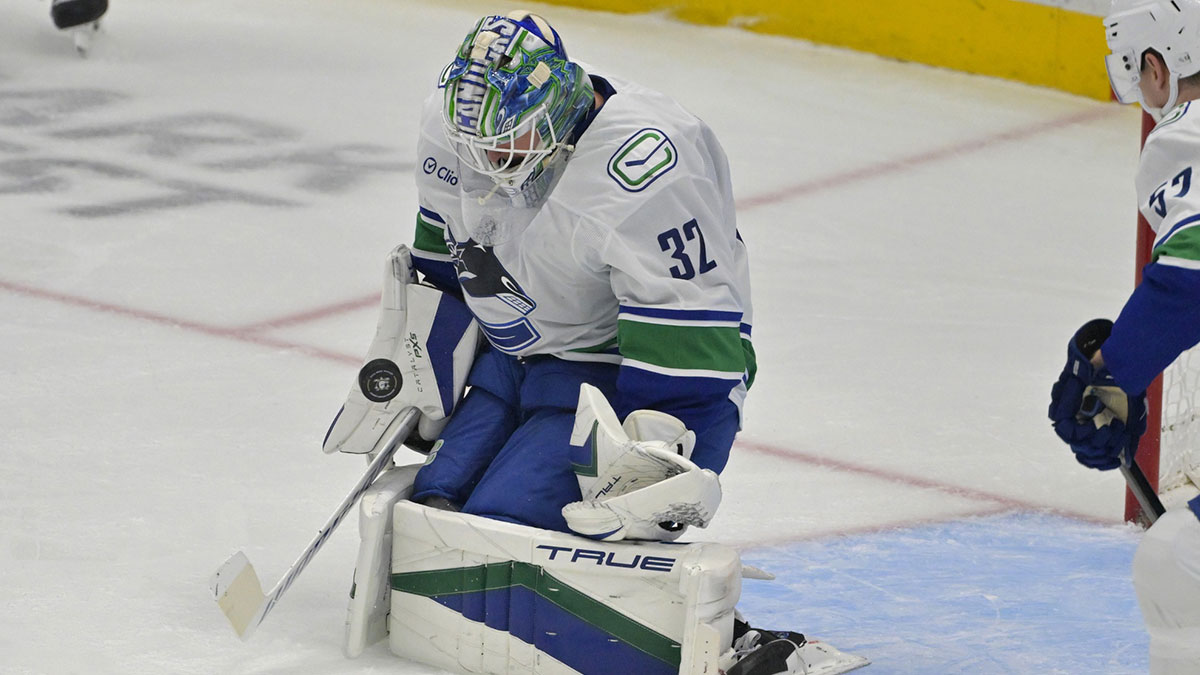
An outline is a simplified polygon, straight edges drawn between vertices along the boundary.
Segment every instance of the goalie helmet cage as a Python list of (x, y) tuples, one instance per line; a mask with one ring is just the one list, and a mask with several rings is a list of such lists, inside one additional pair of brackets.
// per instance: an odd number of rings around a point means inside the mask
[[(1147, 390), (1147, 431), (1140, 440), (1135, 459), (1146, 475), (1152, 487), (1161, 495), (1184, 485), (1200, 471), (1200, 357), (1200, 346), (1185, 352), (1154, 381)], [(1149, 263), (1156, 236), (1139, 211), (1138, 216), (1135, 275), (1135, 285), (1142, 283), (1142, 269)], [(1125, 521), (1148, 523), (1136, 498), (1126, 488), (1125, 505)], [(1141, 137), (1143, 144), (1156, 123), (1149, 115), (1142, 112)]]

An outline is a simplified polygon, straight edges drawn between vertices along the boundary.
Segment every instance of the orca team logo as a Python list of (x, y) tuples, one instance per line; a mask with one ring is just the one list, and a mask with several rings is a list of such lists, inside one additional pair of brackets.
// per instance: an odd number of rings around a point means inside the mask
[(541, 339), (541, 335), (527, 315), (537, 307), (536, 303), (505, 268), (496, 255), (492, 246), (486, 246), (471, 239), (461, 243), (455, 240), (447, 228), (448, 247), (453, 258), (458, 279), (463, 290), (468, 297), (481, 299), (496, 298), (521, 314), (514, 320), (499, 322), (487, 322), (474, 311), (479, 325), (491, 344), (498, 349), (507, 353), (518, 353)]
[(459, 281), (465, 292), (476, 298), (496, 297), (524, 315), (528, 314), (536, 307), (536, 303), (523, 289), (504, 267), (495, 254), (493, 247), (480, 244), (469, 238), (466, 242), (456, 245), (452, 252)]
[(381, 358), (370, 361), (359, 371), (359, 383), (360, 389), (365, 397), (372, 402), (380, 403), (389, 401), (399, 393), (402, 383), (402, 378), (399, 368), (390, 360)]
[(678, 160), (678, 153), (674, 145), (665, 132), (654, 128), (644, 128), (634, 134), (621, 145), (611, 158), (608, 167), (608, 174), (620, 186), (627, 191), (638, 192), (643, 190), (674, 167)]

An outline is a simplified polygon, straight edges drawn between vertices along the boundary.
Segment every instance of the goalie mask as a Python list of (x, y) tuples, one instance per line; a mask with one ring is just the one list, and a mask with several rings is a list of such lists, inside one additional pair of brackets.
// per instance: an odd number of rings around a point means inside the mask
[[(1112, 90), (1121, 103), (1138, 102), (1157, 122), (1164, 112), (1175, 107), (1178, 96), (1178, 80), (1200, 72), (1200, 0), (1113, 0), (1111, 12), (1104, 19), (1107, 43), (1111, 53), (1106, 58), (1106, 66)], [(1144, 53), (1152, 49), (1163, 58), (1170, 75), (1170, 93), (1166, 104), (1161, 109), (1150, 107), (1143, 98), (1139, 85)]]
[(486, 16), (468, 33), (452, 63), (444, 70), (439, 85), (444, 94), (443, 119), (446, 135), (455, 153), (466, 166), (510, 190), (525, 188), (550, 164), (566, 154), (571, 133), (593, 105), (593, 88), (583, 68), (569, 60), (557, 32), (542, 18), (524, 11), (515, 11), (506, 16)]

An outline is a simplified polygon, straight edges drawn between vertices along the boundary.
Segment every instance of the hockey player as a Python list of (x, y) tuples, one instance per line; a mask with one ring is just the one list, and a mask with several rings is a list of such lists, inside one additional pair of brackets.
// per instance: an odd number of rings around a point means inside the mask
[[(430, 506), (601, 540), (674, 540), (687, 525), (707, 526), (721, 498), (717, 474), (724, 468), (740, 421), (742, 403), (755, 375), (747, 249), (736, 227), (728, 160), (710, 127), (663, 94), (571, 61), (557, 32), (538, 15), (519, 11), (481, 18), (466, 36), (424, 106), (418, 147), (418, 212), (410, 262), (424, 282), (463, 300), (488, 343), (477, 355), (456, 354), (456, 363), (475, 355), (465, 397), (454, 405), (424, 406), (420, 434), (408, 442), (430, 452), (413, 485), (412, 500)], [(743, 659), (727, 671), (730, 675), (805, 672), (822, 650), (797, 633), (774, 633), (739, 624), (734, 634)], [(372, 397), (364, 369), (362, 393), (355, 388), (324, 442), (326, 451), (369, 452), (388, 421), (403, 405)], [(383, 374), (384, 390), (402, 377)]]
[[(1190, 104), (1200, 98), (1200, 0), (1115, 0), (1105, 25), (1110, 54), (1106, 61), (1113, 91), (1124, 104), (1136, 101), (1158, 122), (1144, 144), (1136, 179), (1139, 208), (1157, 235), (1151, 262), (1143, 269), (1143, 281), (1130, 296), (1115, 322), (1099, 319), (1086, 323), (1069, 343), (1067, 365), (1053, 389), (1049, 415), (1059, 436), (1069, 444), (1080, 464), (1105, 471), (1131, 460), (1139, 437), (1146, 429), (1144, 392), (1156, 376), (1183, 351), (1200, 342), (1200, 226), (1200, 189), (1193, 185), (1193, 171), (1200, 166), (1200, 107), (1193, 111)], [(1200, 673), (1200, 496), (1160, 517), (1144, 536), (1133, 562), (1133, 581), (1150, 637), (1150, 666), (1154, 675)], [(1094, 417), (1093, 394), (1107, 403), (1108, 410)]]
[(51, 14), (55, 27), (61, 30), (73, 32), (76, 49), (82, 54), (85, 53), (90, 45), (90, 33), (98, 29), (100, 20), (108, 9), (108, 0), (52, 0)]

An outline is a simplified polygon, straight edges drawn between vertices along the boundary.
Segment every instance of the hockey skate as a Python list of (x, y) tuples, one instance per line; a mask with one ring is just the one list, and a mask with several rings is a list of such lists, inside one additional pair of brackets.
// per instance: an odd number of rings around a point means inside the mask
[(85, 56), (90, 48), (93, 35), (99, 30), (100, 20), (108, 9), (108, 0), (52, 0), (51, 15), (56, 28), (71, 34), (76, 50), (81, 56)]
[(735, 619), (733, 648), (736, 661), (730, 666), (724, 669), (725, 675), (837, 675), (869, 665), (870, 661), (863, 657), (845, 653), (826, 643), (808, 639), (802, 634), (790, 631), (771, 631), (753, 628), (740, 619)]

